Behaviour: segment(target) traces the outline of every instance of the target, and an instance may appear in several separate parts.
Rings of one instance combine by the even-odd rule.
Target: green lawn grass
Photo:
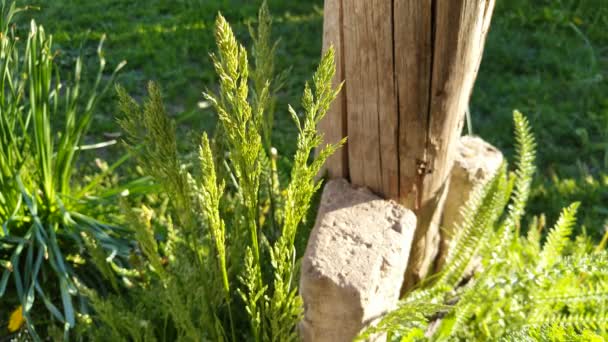
[[[601,236],[603,222],[608,216],[608,67],[608,0],[498,0],[491,30],[471,105],[473,131],[500,148],[511,158],[513,149],[511,113],[516,107],[529,117],[539,142],[539,171],[535,181],[530,214],[546,212],[550,223],[556,220],[560,208],[575,200],[582,201],[581,221],[594,236]],[[105,47],[107,61],[114,66],[124,59],[129,62],[118,80],[134,97],[143,96],[147,80],[160,81],[170,113],[185,127],[193,128],[195,132],[212,129],[215,122],[214,113],[200,106],[202,90],[215,84],[214,73],[208,55],[214,48],[212,30],[215,14],[220,10],[233,25],[241,39],[248,41],[247,23],[256,17],[258,2],[243,0],[40,0],[32,2],[40,9],[22,15],[22,21],[33,16],[54,34],[66,67],[70,66],[80,47],[93,64],[98,39],[104,34],[108,35]],[[292,68],[286,88],[279,101],[274,141],[281,154],[281,169],[287,171],[296,133],[287,112],[286,103],[298,104],[303,83],[319,61],[322,30],[323,0],[270,0],[269,5],[275,17],[275,37],[282,39],[278,51],[279,68]],[[108,98],[95,118],[92,141],[102,141],[110,133],[117,132],[114,101]],[[106,159],[116,158],[121,149],[97,150]]]

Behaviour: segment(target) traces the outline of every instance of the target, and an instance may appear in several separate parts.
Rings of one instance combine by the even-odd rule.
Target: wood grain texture
[[[399,201],[409,208],[414,209],[421,194],[420,183],[420,166],[426,159],[425,153],[426,147],[429,110],[429,93],[431,78],[432,56],[432,0],[394,0],[394,11],[392,20],[395,24],[394,33],[395,65],[396,84],[399,104],[399,151],[400,173],[400,194]]]
[[[481,57],[482,51],[482,31],[487,0],[437,0],[436,5],[434,54],[431,96],[430,117],[427,146],[429,160],[434,176],[425,178],[423,198],[432,198],[442,185],[445,178],[449,175],[455,154],[456,143],[461,133],[465,113],[469,100]]]
[[[334,88],[344,81],[343,42],[343,19],[342,0],[326,0],[324,4],[323,45],[323,53],[325,53],[329,47],[333,46],[335,53],[336,72],[333,82]],[[331,105],[326,115],[318,124],[318,129],[324,136],[324,144],[334,144],[339,142],[343,137],[347,136],[346,107],[346,99],[347,85],[345,84],[341,91]],[[321,171],[321,175],[327,174],[328,178],[348,178],[348,163],[347,144],[329,157],[324,167]]]
[[[427,135],[425,151],[425,172],[422,181],[422,192],[418,216],[419,223],[405,279],[405,287],[410,288],[428,274],[439,249],[439,227],[443,205],[446,196],[449,178],[453,164],[458,140],[461,134],[466,111],[483,52],[483,46],[495,0],[433,0],[433,55]]]
[[[350,178],[353,184],[366,186],[375,192],[395,199],[399,194],[398,137],[398,124],[396,95],[394,85],[392,20],[391,22],[392,2],[385,0],[343,0],[344,20],[344,46],[345,78],[348,89],[346,96],[348,112],[347,117],[348,136],[349,136],[348,155]]]

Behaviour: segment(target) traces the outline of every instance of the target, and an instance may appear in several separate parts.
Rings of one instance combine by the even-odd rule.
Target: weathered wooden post
[[[459,148],[463,148],[460,139],[465,114],[481,59],[495,0],[325,0],[323,49],[333,46],[336,52],[337,72],[335,82],[346,81],[343,90],[318,128],[324,135],[327,142],[334,143],[348,135],[347,145],[327,161],[326,170],[330,178],[346,178],[355,187],[366,187],[383,198],[393,200],[414,212],[417,222],[408,229],[407,213],[400,213],[393,221],[401,222],[399,240],[408,242],[397,251],[389,242],[379,246],[369,245],[362,254],[369,262],[361,274],[349,258],[358,259],[356,248],[342,242],[332,242],[332,234],[351,240],[364,241],[365,237],[356,232],[371,220],[378,222],[375,233],[382,235],[393,233],[381,210],[369,210],[371,204],[358,204],[351,197],[361,197],[339,183],[331,183],[330,189],[340,188],[342,193],[353,192],[338,205],[331,202],[331,191],[324,193],[319,216],[304,258],[301,285],[306,314],[302,325],[305,339],[312,341],[336,341],[341,333],[346,341],[353,337],[352,332],[370,322],[371,313],[390,309],[390,300],[396,296],[384,280],[374,278],[374,274],[394,273],[399,264],[381,261],[393,259],[395,251],[409,256],[402,289],[409,289],[429,273],[437,257],[440,244],[439,227],[448,190],[452,168]],[[479,168],[476,163],[465,162],[464,175],[473,174]],[[353,286],[362,274],[371,277],[369,286]],[[352,214],[344,205],[351,202],[362,211]],[[373,307],[372,296],[377,296],[383,307]],[[495,151],[490,153],[500,163],[500,153]],[[391,212],[389,203],[384,206],[373,204]],[[491,166],[483,168],[484,174],[491,173]],[[484,148],[484,144],[473,143],[475,148]],[[354,220],[358,213],[366,217]],[[338,255],[325,255],[335,250]],[[323,338],[330,332],[333,338]]]
[[[345,80],[345,88],[319,127],[328,141],[333,142],[344,136],[349,136],[348,145],[331,158],[327,165],[328,176],[348,178],[354,185],[364,186],[415,211],[418,222],[405,282],[405,287],[410,287],[426,275],[437,253],[439,242],[438,227],[455,153],[456,143],[461,134],[465,113],[480,63],[495,1],[486,0],[325,0],[324,48],[333,45],[337,52],[338,80]]]

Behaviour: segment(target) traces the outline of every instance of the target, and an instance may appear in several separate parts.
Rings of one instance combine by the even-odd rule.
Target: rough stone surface
[[[442,219],[443,224],[441,232],[441,237],[440,252],[436,264],[436,269],[439,270],[443,267],[448,254],[452,238],[456,233],[457,225],[461,220],[460,209],[468,199],[471,192],[477,184],[487,181],[499,168],[503,161],[503,155],[498,149],[478,137],[472,136],[463,136],[460,139],[456,157],[451,176],[451,179]]]
[[[364,189],[354,189],[345,179],[330,180],[324,189],[315,226],[311,234],[303,260],[300,284],[300,292],[304,302],[305,314],[300,326],[300,331],[304,341],[330,342],[351,341],[363,327],[394,307],[398,300],[400,289],[407,264],[416,223],[416,218],[412,212],[392,201],[386,201]]]

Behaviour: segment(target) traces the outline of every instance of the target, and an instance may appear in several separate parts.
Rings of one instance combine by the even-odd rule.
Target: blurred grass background
[[[511,111],[517,108],[529,117],[538,140],[539,168],[535,181],[529,214],[547,213],[547,222],[555,222],[560,209],[573,201],[583,201],[579,221],[592,236],[601,237],[608,209],[608,0],[497,0],[493,22],[471,104],[473,132],[499,147],[512,161],[513,143]],[[53,33],[64,66],[71,69],[75,57],[81,51],[90,62],[89,74],[93,76],[97,44],[102,35],[106,33],[105,55],[112,67],[125,58],[128,62],[118,81],[135,97],[143,96],[148,79],[161,83],[169,112],[186,128],[191,128],[197,136],[184,136],[184,143],[196,139],[202,129],[211,130],[215,123],[214,114],[201,103],[203,90],[216,84],[208,53],[215,50],[212,29],[216,12],[221,11],[233,25],[241,40],[248,43],[247,23],[255,19],[259,2],[244,0],[39,0],[23,2],[40,8],[21,15],[23,26],[33,17]],[[278,68],[292,67],[286,88],[279,101],[274,141],[281,155],[281,168],[288,171],[296,133],[286,109],[286,103],[298,104],[304,82],[312,73],[320,56],[323,0],[270,0],[269,5],[275,19],[274,35],[281,40],[278,51]],[[115,121],[115,101],[108,99],[94,119],[91,142],[107,140],[119,131]],[[88,153],[112,161],[124,152],[117,146]],[[124,177],[130,172],[123,169]]]

